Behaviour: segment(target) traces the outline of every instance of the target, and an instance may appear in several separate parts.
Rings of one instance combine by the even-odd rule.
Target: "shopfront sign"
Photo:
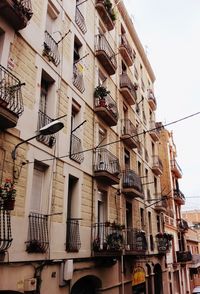
[[[132,286],[137,286],[135,285],[141,284],[145,282],[145,272],[143,268],[138,266],[138,267],[135,268],[133,272],[132,281]]]

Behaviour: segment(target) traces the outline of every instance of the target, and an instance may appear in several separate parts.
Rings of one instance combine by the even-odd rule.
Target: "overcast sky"
[[[200,29],[200,0],[195,0],[124,0],[129,12],[132,17],[134,25],[141,41],[146,51],[156,77],[155,88],[155,93],[157,100],[157,121],[161,121],[167,123],[200,111]],[[186,198],[186,205],[181,209],[200,209],[200,180],[199,176],[200,164],[200,134],[199,129],[200,119],[200,115],[168,127],[168,130],[173,131],[175,144],[176,144],[178,154],[177,161],[183,172],[183,178],[179,180],[180,188]]]

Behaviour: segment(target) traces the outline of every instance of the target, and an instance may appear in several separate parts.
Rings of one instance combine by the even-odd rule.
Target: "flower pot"
[[[99,102],[99,106],[102,107],[106,107],[106,100],[104,99],[100,99]]]
[[[15,203],[15,199],[7,199],[3,201],[5,202],[4,203],[3,206],[5,210],[14,210]]]

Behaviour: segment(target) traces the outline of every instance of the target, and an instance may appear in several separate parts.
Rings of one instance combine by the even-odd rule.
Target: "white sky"
[[[166,123],[170,122],[196,112],[200,111],[200,101],[199,97],[200,87],[200,0],[123,0],[129,12],[132,17],[135,28],[142,43],[145,48],[156,77],[155,88],[155,95],[157,99],[157,120]],[[180,188],[186,198],[186,205],[182,207],[182,210],[191,209],[200,209],[200,181],[199,175],[200,163],[200,146],[199,129],[200,115],[168,127],[168,130],[173,131],[175,144],[176,144],[178,154],[177,161],[183,172],[183,178],[179,180]],[[192,196],[199,196],[199,198],[195,198]]]

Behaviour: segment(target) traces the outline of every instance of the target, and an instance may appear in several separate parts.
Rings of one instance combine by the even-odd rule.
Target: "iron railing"
[[[135,140],[138,144],[139,142],[139,141],[137,133],[137,129],[129,119],[123,119],[121,120],[122,124],[121,123],[122,128],[121,131],[122,135],[130,135],[134,141]]]
[[[97,35],[96,36],[95,50],[98,51],[104,51],[110,61],[115,69],[117,68],[117,62],[115,54],[112,48],[108,42],[104,35],[99,35],[101,34]]]
[[[177,225],[179,230],[183,232],[187,232],[189,228],[188,222],[186,220],[182,219],[177,219]]]
[[[108,251],[113,252],[120,251],[122,250],[124,246],[124,242],[122,230],[121,226],[114,223],[106,222],[99,223],[101,222],[93,224],[93,241],[92,245],[93,249],[94,252],[105,251],[103,252]]]
[[[175,159],[171,160],[171,168],[177,170],[180,175],[182,175],[182,170]]]
[[[71,134],[70,143],[70,158],[75,161],[79,163],[82,163],[84,159],[84,155],[82,151],[83,151],[82,147],[82,143],[80,138],[79,138],[73,134]]]
[[[132,61],[134,60],[135,56],[136,55],[134,51],[130,45],[125,35],[122,35],[121,38],[121,43],[120,45],[125,47]]]
[[[123,188],[133,188],[138,191],[138,192],[143,193],[143,188],[140,176],[134,171],[132,170],[124,170],[126,171],[122,171],[122,182]]]
[[[12,240],[11,226],[11,222],[10,211],[5,210],[3,206],[0,206],[0,253],[2,253],[6,251],[11,245],[13,238]]]
[[[156,107],[157,103],[157,102],[153,92],[150,88],[148,91],[148,98],[147,96],[148,100],[152,100]]]
[[[150,130],[149,131],[150,135],[154,135],[155,134],[158,138],[159,136],[160,135],[158,126],[157,126],[155,121],[151,121],[150,120],[149,125]]]
[[[157,248],[159,253],[165,253],[169,251],[171,244],[171,242],[168,237],[169,235],[170,234],[164,233],[163,236],[158,237],[157,235],[156,239],[157,243]]]
[[[138,231],[138,229],[132,228],[125,228],[124,232],[125,248],[126,251],[135,252],[136,254],[143,253],[147,250],[148,244],[147,246],[147,241],[146,237],[145,232],[141,231]]]
[[[174,191],[174,195],[175,201],[177,199],[178,200],[185,201],[185,197],[183,193],[178,189],[175,189]]]
[[[69,252],[77,252],[80,250],[81,246],[79,222],[80,219],[74,218],[71,218],[67,219],[67,226],[66,243],[66,251]]]
[[[177,262],[185,262],[192,261],[192,255],[191,251],[176,251],[177,258]]]
[[[136,89],[137,91],[137,86],[133,84],[127,73],[122,73],[120,76],[120,88],[128,88],[128,89],[131,93],[134,98],[136,99],[137,98]]]
[[[26,242],[26,251],[29,253],[44,253],[48,250],[49,246],[48,226],[48,217],[49,216],[38,213],[31,212],[29,216],[28,238]]]
[[[22,96],[21,90],[21,86],[25,85],[25,83],[21,83],[19,79],[16,77],[9,71],[1,65],[0,66],[0,106],[4,107],[18,116],[22,114],[24,110]]]
[[[156,168],[161,169],[159,170],[163,171],[163,165],[161,160],[158,155],[154,155],[152,156],[153,162],[153,167]]]
[[[83,15],[79,9],[80,8],[76,7],[75,20],[76,23],[84,35],[87,31],[87,29],[84,16]]]
[[[85,88],[83,76],[83,68],[81,64],[77,63],[75,65],[74,63],[73,72],[73,84],[82,94],[85,90]]]
[[[110,94],[105,95],[107,96],[101,97],[100,96],[98,97],[93,98],[95,99],[95,108],[102,107],[106,109],[117,121],[118,119],[118,112],[117,105],[113,98],[112,98]]]
[[[38,115],[38,124],[37,129],[39,130],[46,125],[52,122],[54,120],[51,118],[43,112],[39,110]],[[54,146],[56,139],[55,140],[55,135],[38,135],[36,139],[40,142],[44,143],[46,145],[51,148]]]
[[[60,62],[60,58],[58,49],[58,45],[56,41],[53,38],[48,32],[49,31],[45,31],[45,36],[44,45],[43,54],[47,56],[49,60],[49,61],[53,62],[56,66],[58,66]]]
[[[105,148],[100,148],[95,151],[95,158],[94,171],[96,172],[101,171],[105,171],[118,176],[120,172],[119,159],[109,151]]]

